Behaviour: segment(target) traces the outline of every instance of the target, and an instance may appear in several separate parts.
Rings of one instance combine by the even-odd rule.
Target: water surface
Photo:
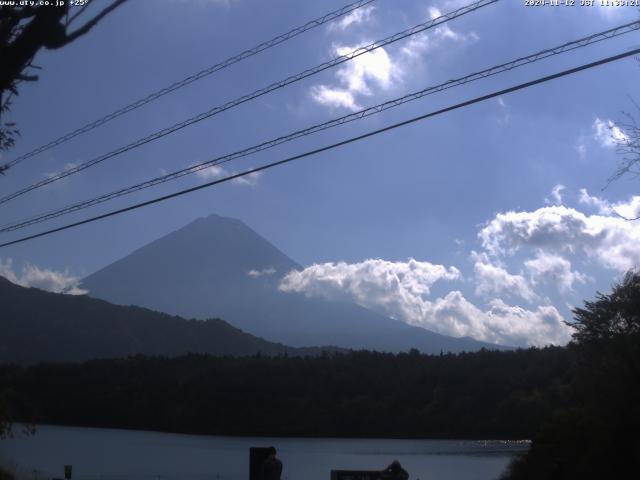
[[[497,478],[513,456],[526,450],[528,442],[439,440],[339,439],[265,438],[202,436],[123,430],[46,426],[39,426],[34,437],[17,436],[12,439],[0,440],[0,462],[12,464],[25,480],[46,480],[63,477],[63,464],[73,464],[73,479],[81,480],[248,480],[249,447],[274,445],[284,465],[283,480],[329,480],[331,469],[381,469],[397,458],[409,472],[411,479],[432,480],[487,480]]]

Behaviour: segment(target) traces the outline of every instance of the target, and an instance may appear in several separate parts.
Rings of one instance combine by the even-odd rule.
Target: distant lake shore
[[[248,478],[248,463],[249,447],[275,445],[284,464],[283,479],[328,480],[331,469],[381,469],[396,458],[411,473],[411,478],[436,478],[444,480],[487,480],[497,478],[514,456],[526,452],[529,441],[489,440],[420,440],[412,439],[250,437],[193,435],[143,431],[38,425],[36,435],[30,437],[18,435],[14,438],[0,441],[0,461],[25,475],[28,471],[30,478],[48,478],[61,477],[63,464],[74,465],[74,479],[130,480],[205,479],[236,480]]]
[[[481,438],[474,436],[455,435],[443,437],[435,436],[429,437],[406,435],[375,436],[371,435],[339,435],[327,436],[323,435],[299,434],[294,436],[281,434],[261,434],[245,435],[232,433],[217,435],[196,432],[182,431],[170,431],[150,429],[140,429],[124,427],[115,427],[108,425],[87,425],[77,424],[47,423],[34,426],[36,434],[40,428],[65,428],[92,429],[104,431],[111,430],[125,432],[158,433],[156,434],[180,435],[198,437],[239,438],[272,439],[289,439],[294,438],[304,440],[369,440],[430,441],[453,441],[482,443],[487,442],[529,445],[531,444],[531,439],[521,438]],[[21,432],[23,423],[17,422],[15,426],[16,431]],[[23,424],[30,429],[33,425]],[[18,436],[23,435],[19,432]]]

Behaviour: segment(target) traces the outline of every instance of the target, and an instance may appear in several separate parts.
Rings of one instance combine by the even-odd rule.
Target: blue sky
[[[447,334],[521,345],[567,342],[569,332],[561,320],[570,318],[570,308],[610,287],[622,273],[640,262],[640,224],[623,221],[612,210],[632,215],[640,210],[638,179],[623,179],[602,190],[619,161],[610,135],[623,135],[610,126],[632,108],[630,97],[638,97],[639,62],[628,59],[444,115],[264,173],[245,182],[230,183],[93,224],[0,250],[0,273],[19,283],[59,290],[158,237],[210,213],[240,218],[307,269],[284,278],[281,289],[297,294],[347,298],[402,320]],[[251,102],[0,206],[4,224],[199,162],[441,82],[637,19],[637,7],[527,7],[519,0],[503,0],[427,33],[405,40]],[[59,51],[41,52],[34,62],[42,68],[40,81],[22,86],[11,115],[23,132],[16,149],[1,158],[7,161],[102,115],[265,40],[343,5],[343,1],[303,2],[291,0],[137,0],[119,8],[86,37]],[[377,0],[357,14],[306,33],[296,39],[193,84],[113,122],[16,166],[0,182],[7,193],[239,96],[467,3],[463,1]],[[640,35],[633,33],[410,103],[396,109],[225,165],[227,173],[253,167],[562,69],[639,47]],[[215,178],[223,172],[212,169],[45,224],[51,227]],[[42,230],[41,225],[3,236],[3,241]]]

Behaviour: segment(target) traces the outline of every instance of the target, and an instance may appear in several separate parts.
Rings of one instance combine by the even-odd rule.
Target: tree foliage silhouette
[[[640,271],[628,271],[621,284],[615,286],[610,294],[597,293],[595,301],[585,301],[585,308],[577,308],[573,309],[574,321],[570,324],[577,330],[573,337],[576,342],[583,344],[604,340],[608,340],[629,335],[634,336],[640,334]]]
[[[3,116],[10,108],[13,97],[18,95],[20,82],[30,82],[38,80],[38,76],[33,72],[39,68],[32,63],[35,56],[41,49],[59,49],[71,43],[89,32],[106,16],[128,0],[114,0],[92,17],[85,20],[82,25],[74,29],[76,22],[86,16],[86,12],[91,2],[87,2],[81,7],[77,7],[75,12],[71,14],[69,2],[56,6],[21,6],[18,1],[15,5],[0,5],[0,89],[0,150],[7,150],[14,146],[16,137],[19,133],[14,123],[4,121]],[[0,168],[0,173],[4,173],[6,166]]]
[[[597,294],[595,301],[586,301],[584,307],[573,309],[575,333],[569,349],[575,352],[575,362],[567,405],[554,413],[537,434],[530,450],[526,455],[512,464],[509,471],[503,478],[508,480],[559,479],[577,479],[632,478],[640,472],[640,271],[629,271],[621,283],[615,286],[610,294]]]

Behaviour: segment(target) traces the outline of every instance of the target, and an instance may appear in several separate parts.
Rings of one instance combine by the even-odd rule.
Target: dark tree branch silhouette
[[[624,176],[629,174],[635,176],[640,175],[640,126],[634,115],[628,112],[624,112],[624,121],[617,122],[613,127],[610,127],[612,140],[615,142],[617,151],[623,158],[614,174],[610,177],[609,182],[617,180]],[[632,98],[630,99],[636,110],[640,113],[640,105]]]
[[[32,64],[35,55],[43,48],[52,50],[64,47],[91,31],[103,18],[128,0],[114,0],[75,30],[69,31],[69,26],[86,12],[90,1],[69,18],[69,1],[60,6],[0,6],[0,78],[0,150],[7,150],[14,146],[18,131],[13,123],[3,121],[2,115],[10,109],[12,97],[18,95],[19,82],[30,82],[38,80],[38,76],[32,72],[39,67]],[[4,174],[7,167],[0,167],[0,174]]]
[[[628,112],[623,112],[624,120],[616,123],[610,127],[610,134],[611,138],[616,145],[617,152],[622,158],[617,169],[611,177],[607,180],[607,185],[628,175],[635,177],[640,176],[640,125],[633,114]],[[626,220],[632,221],[640,219],[640,215],[633,217],[625,217],[613,209],[614,214],[619,217]],[[640,105],[630,96],[631,102],[638,114],[640,114]],[[640,65],[640,59],[637,59],[639,63]]]

